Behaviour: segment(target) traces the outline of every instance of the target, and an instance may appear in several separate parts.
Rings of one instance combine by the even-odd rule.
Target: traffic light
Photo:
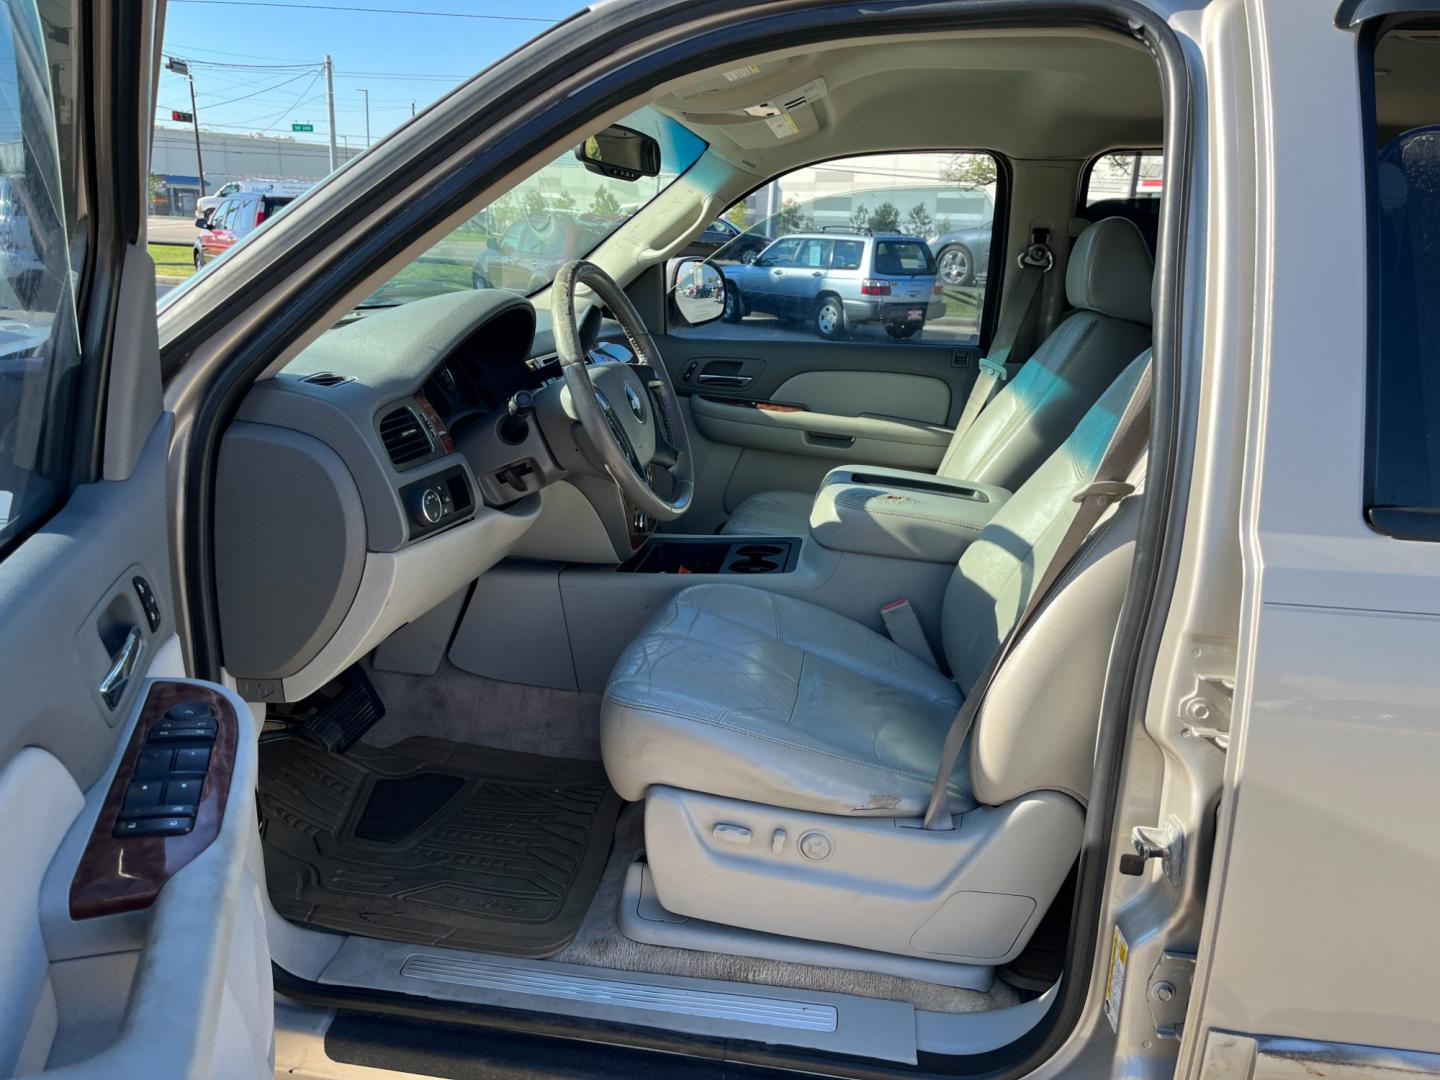
[[[193,123],[194,118],[192,113],[172,109],[171,116],[172,121],[187,123]]]

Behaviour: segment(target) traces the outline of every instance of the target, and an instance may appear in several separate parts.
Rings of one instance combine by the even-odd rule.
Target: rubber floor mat
[[[344,755],[331,754],[302,739],[283,740],[262,746],[260,794],[268,887],[275,909],[291,921],[364,936],[528,957],[553,955],[571,941],[598,886],[609,851],[620,799],[610,787],[599,762],[563,760],[415,736],[383,750],[359,743]]]

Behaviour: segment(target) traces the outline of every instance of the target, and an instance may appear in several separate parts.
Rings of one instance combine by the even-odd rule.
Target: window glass
[[[1440,539],[1435,510],[1440,510],[1440,88],[1433,73],[1440,69],[1440,35],[1432,26],[1429,33],[1402,32],[1381,37],[1375,50],[1375,105],[1371,213],[1374,217],[1370,266],[1374,318],[1371,353],[1366,508],[1376,528],[1417,539]]]
[[[724,217],[742,232],[706,255],[726,278],[727,301],[725,318],[702,326],[671,328],[681,336],[851,342],[972,347],[978,344],[989,268],[999,166],[989,154],[964,152],[880,153],[830,161],[789,172],[731,207]],[[837,331],[834,300],[838,300],[845,316]]]
[[[660,145],[660,168],[657,176],[628,181],[593,173],[570,150],[553,159],[489,205],[481,208],[463,225],[404,268],[359,306],[363,308],[392,306],[423,297],[472,288],[503,288],[530,295],[547,288],[564,262],[587,255],[694,164],[707,147],[704,141],[674,120],[647,106],[618,123],[654,137]]]
[[[75,190],[64,183],[51,79],[60,77],[51,66],[35,5],[12,2],[8,19],[0,21],[0,551],[56,504],[67,489],[76,365],[79,358],[63,192]],[[51,9],[51,30],[64,8]]]
[[[1083,205],[1088,206],[1111,200],[1159,199],[1163,193],[1163,154],[1158,151],[1129,151],[1104,155],[1093,162],[1086,176]]]

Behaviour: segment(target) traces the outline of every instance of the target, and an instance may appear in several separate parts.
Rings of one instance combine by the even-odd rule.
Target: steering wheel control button
[[[799,839],[797,846],[804,857],[813,861],[822,861],[829,858],[832,853],[833,848],[831,840],[826,834],[816,831],[811,831],[803,834]]]
[[[217,719],[216,710],[209,704],[202,702],[182,702],[171,707],[165,714],[162,724],[168,721],[178,725],[197,726],[208,724],[213,725]]]
[[[742,846],[750,843],[752,834],[749,828],[735,824],[719,823],[713,827],[712,834],[715,839],[725,843]]]
[[[778,856],[783,854],[787,843],[787,834],[785,830],[781,829],[777,829],[772,833],[771,844],[771,850],[772,854]]]

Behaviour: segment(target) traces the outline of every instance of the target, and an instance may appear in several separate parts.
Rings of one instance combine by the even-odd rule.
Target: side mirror
[[[502,250],[498,238],[492,235],[486,238],[486,246],[489,251],[498,253]]]
[[[195,227],[201,229],[209,229],[210,225],[207,217],[202,214],[195,219]]]
[[[720,318],[725,309],[726,289],[724,276],[716,266],[701,259],[684,259],[677,264],[675,270],[675,282],[672,292],[675,310],[688,326],[698,326]]]
[[[575,151],[575,156],[588,170],[610,178],[633,182],[643,177],[652,177],[659,174],[661,165],[661,151],[658,141],[654,137],[621,125],[613,125],[586,139]]]

